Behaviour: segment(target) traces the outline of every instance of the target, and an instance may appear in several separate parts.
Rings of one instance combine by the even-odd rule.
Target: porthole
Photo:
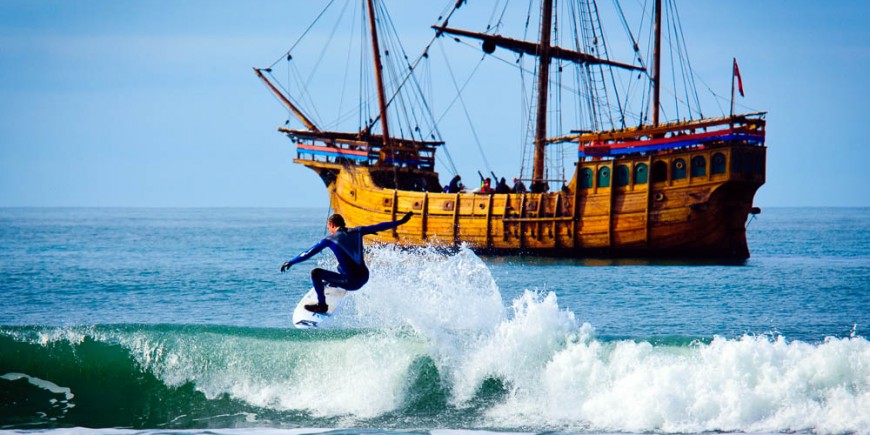
[[[646,184],[648,180],[648,167],[645,163],[641,163],[636,165],[634,171],[634,180],[635,184]]]
[[[581,188],[586,189],[593,187],[593,173],[592,169],[588,168],[583,168],[581,172]]]
[[[610,167],[601,167],[598,171],[598,187],[610,187]]]
[[[678,180],[685,179],[687,175],[685,159],[679,158],[672,163],[673,166],[672,177],[674,180]]]

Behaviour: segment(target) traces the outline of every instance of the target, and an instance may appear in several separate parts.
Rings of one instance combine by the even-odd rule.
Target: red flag
[[[733,60],[733,78],[736,77],[739,92],[742,97],[745,97],[740,73],[737,62],[735,57]]]

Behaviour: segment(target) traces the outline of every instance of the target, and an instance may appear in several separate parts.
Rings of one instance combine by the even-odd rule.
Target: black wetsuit
[[[358,290],[369,280],[369,272],[364,260],[364,253],[363,236],[395,228],[407,222],[411,217],[407,215],[399,221],[385,222],[369,226],[358,227],[347,229],[342,228],[329,235],[307,250],[288,262],[291,265],[305,261],[327,247],[331,249],[338,261],[338,273],[319,268],[314,268],[311,272],[312,285],[317,293],[319,304],[325,305],[324,286],[329,285],[347,290]]]

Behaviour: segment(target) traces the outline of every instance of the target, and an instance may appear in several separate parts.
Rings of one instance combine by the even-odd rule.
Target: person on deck
[[[491,178],[485,178],[482,183],[481,187],[475,192],[478,193],[485,194],[489,194],[493,193],[493,190],[491,184]]]
[[[445,191],[448,193],[458,193],[462,190],[461,176],[457,174],[451,180]]]
[[[511,188],[507,186],[506,181],[504,177],[501,177],[497,184],[495,188],[495,193],[501,194],[505,193],[509,193],[511,192]]]
[[[514,178],[513,180],[514,184],[512,190],[515,193],[525,193],[528,191],[524,183],[518,178]]]
[[[311,274],[312,283],[317,295],[318,303],[305,305],[306,310],[316,313],[325,313],[329,310],[325,298],[324,287],[328,285],[351,291],[360,289],[369,280],[369,271],[364,260],[364,251],[363,236],[377,233],[386,230],[393,229],[409,221],[414,212],[410,211],[399,220],[384,222],[368,226],[356,227],[348,229],[343,218],[340,214],[332,214],[327,221],[327,229],[330,234],[307,250],[282,265],[279,271],[284,272],[288,270],[295,264],[300,263],[312,257],[328,246],[338,260],[338,273],[318,268],[312,269]]]
[[[531,185],[531,190],[530,188],[531,193],[544,193],[549,192],[550,186],[549,188],[549,184],[545,181],[540,180],[542,181],[533,181]]]

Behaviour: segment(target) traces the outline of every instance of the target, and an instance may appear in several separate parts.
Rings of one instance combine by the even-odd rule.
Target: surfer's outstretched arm
[[[282,273],[287,270],[293,265],[305,261],[318,253],[328,246],[328,241],[325,239],[323,239],[317,243],[307,250],[301,253],[294,258],[284,263],[280,269]]]
[[[358,231],[364,235],[374,234],[378,232],[392,229],[404,224],[408,222],[414,213],[412,211],[408,211],[401,219],[394,221],[384,222],[377,224],[372,225],[358,228]]]

